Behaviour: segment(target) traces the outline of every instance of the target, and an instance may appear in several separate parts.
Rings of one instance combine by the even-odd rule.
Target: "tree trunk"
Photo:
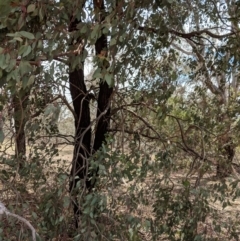
[[[227,130],[227,132],[220,136],[219,140],[218,141],[218,151],[220,155],[220,156],[217,162],[217,167],[216,176],[219,178],[223,178],[227,177],[232,174],[232,164],[235,153],[235,146],[232,139],[230,135]],[[229,131],[230,129],[230,124],[229,122],[230,120],[227,113],[219,113],[218,118],[219,123],[224,123],[227,127],[229,124]]]
[[[27,108],[29,96],[29,91],[23,95],[23,98],[19,93],[18,95],[14,95],[13,99],[14,113],[13,118],[14,116],[15,137],[15,157],[18,162],[19,169],[21,170],[24,166],[24,164],[26,160],[26,143],[25,128],[24,130],[27,121],[26,114],[25,112]]]
[[[110,122],[110,100],[113,90],[113,88],[109,87],[109,86],[106,81],[100,80],[100,89],[97,102],[98,102],[97,111],[97,123],[93,148],[95,153],[100,148],[105,141],[105,136],[107,132]],[[107,56],[107,38],[103,33],[97,40],[95,44],[95,47],[96,55],[100,55],[104,54],[106,58]],[[99,14],[100,16],[100,22],[104,21],[105,17],[103,14],[105,9],[104,5],[104,1],[94,1],[94,7]],[[103,65],[98,67],[103,69],[109,67]]]
[[[91,137],[90,117],[90,113],[88,95],[86,87],[84,80],[84,63],[82,60],[81,66],[77,66],[73,68],[70,63],[69,67],[70,71],[69,75],[70,91],[73,102],[73,105],[75,113],[75,139],[73,157],[71,170],[70,175],[70,190],[71,194],[75,189],[76,185],[80,180],[84,180],[83,183],[83,188],[90,190],[91,182],[88,178],[88,169],[89,165],[88,160],[90,155]],[[73,208],[75,219],[75,224],[78,228],[78,218],[80,214],[80,209],[78,205],[77,199],[75,197],[75,202],[73,202]],[[72,19],[69,28],[69,32],[75,31],[77,25],[82,20]],[[81,44],[82,39],[78,38],[75,46]],[[80,54],[78,58],[83,58]]]
[[[70,192],[72,192],[80,180],[83,180],[84,187],[89,191],[91,191],[95,184],[94,176],[98,174],[89,171],[89,165],[88,161],[91,153],[96,152],[102,145],[105,140],[105,135],[107,132],[110,120],[110,99],[113,89],[109,87],[106,82],[100,81],[100,89],[97,104],[97,120],[96,129],[93,147],[93,152],[91,150],[91,133],[90,118],[89,97],[84,80],[84,62],[82,61],[81,65],[73,68],[70,63],[70,70],[69,77],[71,97],[72,97],[74,109],[76,115],[75,120],[75,126],[76,130],[75,135],[75,141],[71,173],[70,188]],[[104,53],[107,55],[107,38],[103,33],[97,40],[95,44],[96,55]],[[94,7],[98,12],[100,17],[100,21],[104,20],[103,12],[104,10],[104,1],[94,1]],[[78,218],[80,214],[80,209],[76,201],[74,204],[75,223],[78,228]],[[71,32],[76,30],[76,26],[82,21],[76,19],[72,19],[68,30]],[[79,37],[76,42],[76,46],[80,44],[82,40]],[[104,66],[100,66],[98,67],[104,68]]]
[[[227,177],[232,174],[232,164],[235,153],[235,147],[231,139],[231,137],[227,137],[224,141],[225,142],[221,141],[222,145],[220,146],[219,151],[221,155],[221,157],[218,161],[217,166],[217,171],[216,176],[219,178],[223,178]]]

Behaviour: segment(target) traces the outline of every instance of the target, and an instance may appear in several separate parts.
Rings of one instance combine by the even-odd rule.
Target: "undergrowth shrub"
[[[39,142],[30,148],[29,157],[22,170],[18,171],[13,164],[15,160],[13,155],[2,152],[1,159],[2,170],[0,174],[1,185],[0,198],[10,211],[26,218],[34,227],[39,235],[37,240],[127,240],[131,241],[142,240],[169,240],[174,241],[187,240],[238,240],[239,232],[239,215],[234,206],[239,199],[240,192],[239,185],[239,180],[233,177],[220,181],[211,178],[211,168],[204,169],[206,177],[199,177],[197,172],[189,173],[190,165],[184,168],[178,158],[183,155],[173,147],[162,148],[160,144],[157,150],[154,143],[139,147],[138,143],[131,142],[131,148],[127,148],[124,152],[114,147],[115,141],[114,137],[109,137],[107,143],[90,159],[92,171],[98,170],[97,181],[94,190],[89,193],[79,184],[76,191],[78,204],[81,210],[78,229],[75,229],[72,208],[73,201],[69,195],[69,175],[67,171],[70,163],[58,157],[59,149],[56,145],[50,143],[46,144]],[[0,240],[31,240],[31,233],[25,225],[18,221],[4,217],[0,225]]]

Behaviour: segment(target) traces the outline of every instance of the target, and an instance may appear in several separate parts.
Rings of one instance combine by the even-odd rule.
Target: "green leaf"
[[[100,26],[98,25],[96,25],[91,33],[91,39],[97,39],[98,38],[98,34],[100,29]]]
[[[76,241],[80,240],[81,234],[77,234],[74,238],[74,241]]]
[[[70,203],[70,198],[67,196],[66,195],[63,199],[63,205],[65,208],[69,207]]]
[[[94,73],[93,75],[93,79],[98,78],[102,78],[102,76],[101,69],[99,68],[97,68]]]
[[[40,21],[42,21],[44,17],[42,8],[40,8],[39,11],[39,15]]]
[[[36,8],[35,4],[30,4],[27,8],[27,13],[29,13],[34,12]]]
[[[59,222],[62,222],[64,219],[65,218],[64,215],[61,215],[59,219]]]
[[[22,82],[22,88],[25,89],[27,87],[28,83],[28,77],[27,76],[23,76],[21,80]]]
[[[0,129],[0,143],[4,143],[3,142],[5,138],[5,136],[2,129]]]
[[[27,86],[31,86],[34,82],[35,78],[35,75],[31,75],[29,79],[28,80]]]
[[[53,108],[54,108],[52,104],[48,104],[50,105],[46,105],[48,106],[46,107],[44,112],[44,116],[48,116],[53,112]]]
[[[23,46],[20,46],[18,53],[20,55],[21,55],[26,51],[27,47],[26,45],[21,45]]]
[[[18,33],[18,32],[14,33],[7,33],[6,36],[13,37],[20,37]]]
[[[32,49],[31,50],[31,46],[27,45],[22,45],[19,49],[19,50],[18,54],[21,55],[23,56],[21,57],[25,57],[26,56],[30,53]]]
[[[5,59],[7,65],[8,64],[9,64],[11,58],[9,53],[7,53],[6,56],[6,61]]]
[[[0,0],[0,19],[2,19],[6,18],[6,16],[10,13],[11,9],[10,0]]]
[[[104,77],[105,79],[105,80],[109,86],[109,87],[113,87],[114,83],[114,79],[112,74],[107,73]]]
[[[19,33],[21,36],[31,40],[34,39],[35,39],[35,37],[32,33],[24,31],[20,31]]]
[[[14,40],[21,42],[24,40],[20,37],[14,37]]]
[[[32,216],[36,221],[38,218],[38,217],[36,213],[34,212],[32,212]]]
[[[116,45],[116,39],[114,38],[112,38],[110,42],[110,46]]]
[[[43,44],[42,40],[39,40],[37,43],[37,47],[38,49],[43,47]]]
[[[29,45],[28,45],[25,52],[23,53],[22,57],[24,57],[30,54],[32,49],[31,50],[31,46]]]
[[[50,67],[50,75],[53,76],[54,74],[54,70],[55,66],[53,62]]]
[[[11,59],[9,62],[8,67],[7,65],[6,71],[9,72],[15,68],[16,64],[16,59]]]
[[[87,25],[85,25],[81,27],[80,32],[81,33],[86,33],[88,28],[87,29]]]
[[[7,171],[6,170],[2,170],[2,174],[6,177],[6,180],[9,179],[10,176],[9,175]]]
[[[90,214],[91,210],[90,207],[86,207],[83,211],[84,214]]]
[[[30,62],[25,61],[21,61],[19,65],[19,71],[21,75],[22,76],[27,73],[31,72],[32,70],[32,66],[28,63]]]
[[[5,61],[5,55],[4,54],[0,54],[0,68],[4,69]]]

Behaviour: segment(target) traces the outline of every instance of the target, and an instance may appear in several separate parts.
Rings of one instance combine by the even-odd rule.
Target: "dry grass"
[[[131,208],[131,197],[128,193],[128,191],[133,184],[140,189],[146,190],[151,187],[155,180],[148,176],[143,183],[134,183],[134,181],[128,182],[123,179],[122,184],[112,190],[111,195],[107,189],[101,191],[107,195],[108,195],[109,199],[114,199],[116,205],[115,209],[118,214],[123,216],[130,215],[139,218],[139,222],[142,222],[147,219],[155,219],[155,216],[153,212],[152,205],[155,200],[149,195],[149,205],[142,204],[140,200],[136,208]],[[65,169],[68,174],[71,166],[73,146],[68,145],[62,146],[58,146],[59,156],[55,156],[51,165],[52,169],[51,172],[52,174],[50,178],[46,180],[46,186],[56,185],[55,179],[58,174],[58,167]],[[220,224],[238,221],[234,219],[240,211],[240,198],[238,198],[231,203],[232,205],[223,209],[221,202],[212,202],[211,207],[218,210],[220,220],[218,220]],[[181,181],[186,177],[187,169],[183,169],[177,172],[172,172],[170,178],[175,185],[174,192],[178,193],[182,187]],[[203,231],[208,233],[209,237],[216,237],[218,234],[214,232],[212,221],[213,221],[210,215],[203,224],[199,222],[198,229],[199,233]],[[26,193],[21,193],[21,197],[24,202],[32,203],[33,210],[38,211],[34,207],[35,197],[37,202],[36,190],[32,189],[31,185],[26,185]],[[200,181],[199,187],[205,187],[221,182],[214,177],[213,171],[206,174],[203,177]],[[1,199],[6,200],[9,204],[13,201],[14,204],[16,201],[16,196],[11,192],[13,194],[6,194],[7,183],[0,182]],[[119,224],[119,220],[113,219],[112,215],[108,216],[104,214],[101,218],[103,223],[106,223],[106,229],[115,229]],[[14,148],[9,148],[9,143],[5,143],[1,146],[1,150],[7,155],[14,155]],[[151,240],[151,236],[150,233],[143,230],[139,230],[142,240]],[[240,179],[238,173],[236,172],[233,177],[226,179],[227,186],[232,180]],[[190,176],[191,185],[194,185],[197,178],[197,172]],[[224,240],[227,236],[227,229],[223,227],[222,237],[217,240]],[[28,211],[22,213],[26,217],[31,218]],[[119,197],[121,197],[122,203],[117,203]],[[28,154],[32,148],[27,147]],[[62,212],[69,212],[69,208]],[[152,162],[154,161],[154,157],[152,157]],[[2,166],[3,170],[6,167]],[[67,195],[67,191],[64,195]],[[55,240],[61,240],[60,238]]]

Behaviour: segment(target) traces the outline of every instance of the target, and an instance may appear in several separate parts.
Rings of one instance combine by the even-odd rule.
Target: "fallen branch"
[[[32,225],[31,225],[29,221],[22,217],[16,214],[14,214],[9,211],[8,210],[1,201],[0,204],[0,215],[6,214],[7,216],[11,216],[18,219],[19,220],[26,224],[32,232],[32,240],[35,241],[36,241],[36,231]]]

